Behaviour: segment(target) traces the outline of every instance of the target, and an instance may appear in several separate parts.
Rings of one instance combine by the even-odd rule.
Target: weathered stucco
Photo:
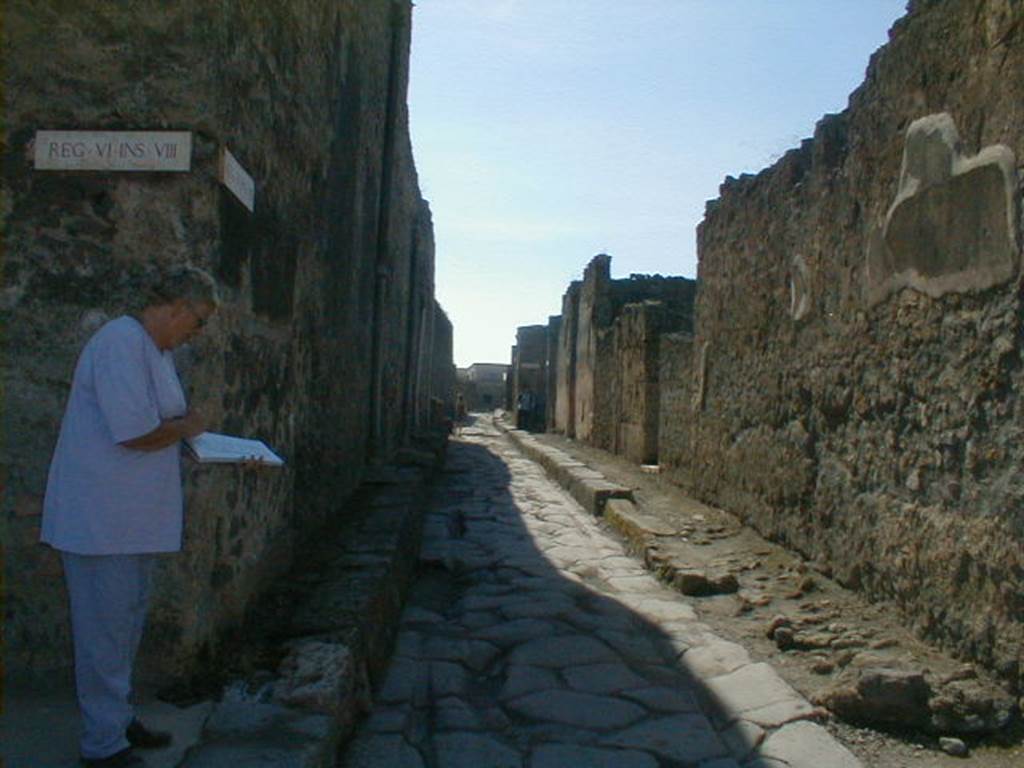
[[[661,455],[669,473],[704,499],[735,512],[768,535],[831,565],[841,581],[902,605],[921,634],[997,670],[1009,680],[1020,681],[1024,627],[1024,420],[1020,273],[1021,215],[1020,158],[1024,157],[1024,27],[1019,3],[1008,0],[911,2],[908,15],[894,26],[890,42],[872,58],[865,82],[851,97],[847,111],[820,121],[814,137],[757,176],[727,180],[699,230],[699,290],[694,341],[675,342],[691,363],[663,374],[689,379],[662,393],[664,413],[677,421],[663,437]]]
[[[450,399],[451,326],[433,299],[433,243],[429,208],[420,198],[407,131],[405,100],[411,5],[387,0],[199,3],[13,2],[5,6],[4,277],[0,306],[4,327],[4,527],[6,659],[10,672],[58,670],[71,663],[59,561],[38,542],[39,518],[48,465],[77,353],[94,329],[132,304],[154,266],[190,262],[215,274],[225,304],[203,338],[179,354],[179,369],[192,402],[207,406],[217,431],[262,437],[288,460],[285,470],[250,473],[227,467],[191,467],[186,470],[187,514],[184,553],[163,559],[144,651],[150,667],[175,675],[216,650],[222,632],[241,621],[255,596],[290,564],[304,537],[338,513],[371,462],[385,460],[429,425],[431,398]],[[32,167],[32,139],[38,129],[190,130],[194,147],[190,172],[177,174],[39,171]],[[217,152],[226,145],[256,181],[256,210],[250,213],[216,179]]]

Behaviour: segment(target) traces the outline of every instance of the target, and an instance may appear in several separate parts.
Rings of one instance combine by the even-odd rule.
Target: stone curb
[[[703,698],[712,715],[716,728],[737,759],[721,761],[723,765],[763,768],[782,766],[789,768],[863,768],[859,760],[822,726],[810,720],[827,715],[825,711],[814,706],[787,683],[766,663],[753,663],[743,646],[720,639],[709,644],[684,650],[679,661],[704,685]],[[601,475],[563,451],[543,444],[528,433],[513,429],[496,418],[494,424],[504,431],[527,457],[537,462],[587,510],[603,517],[625,537],[629,549],[643,561],[646,568],[664,580],[663,576],[693,566],[685,563],[671,563],[668,568],[650,555],[657,538],[677,535],[678,531],[636,505],[630,490],[610,483]],[[573,475],[585,478],[596,487],[614,486],[618,491],[598,501],[573,486]]]
[[[632,500],[632,490],[608,481],[602,474],[591,469],[559,449],[544,445],[530,436],[528,432],[510,428],[496,418],[494,424],[506,433],[523,453],[542,466],[555,481],[570,493],[581,506],[596,517],[603,516],[608,500],[617,499]]]
[[[248,684],[216,705],[198,742],[179,764],[182,768],[261,765],[270,768],[327,768],[335,765],[340,750],[351,737],[356,720],[370,708],[370,688],[386,671],[397,632],[400,615],[413,580],[421,541],[424,507],[431,470],[409,467],[384,467],[368,477],[336,521],[311,546],[303,563],[298,563],[297,575],[308,582],[301,599],[287,609],[291,615],[276,638],[285,655],[273,682],[263,682],[254,692]],[[267,602],[277,605],[287,604],[287,593]]]

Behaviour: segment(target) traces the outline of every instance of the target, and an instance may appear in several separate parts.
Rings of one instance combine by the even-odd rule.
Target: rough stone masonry
[[[902,605],[921,635],[988,666],[1019,686],[1024,636],[1024,460],[1022,383],[1021,164],[1024,154],[1024,5],[1013,0],[924,0],[910,3],[843,113],[821,119],[813,137],[761,174],[726,180],[699,229],[699,268],[694,337],[663,342],[680,356],[661,376],[672,380],[663,400],[664,469],[701,498],[732,511],[763,533],[829,565],[843,583]]]
[[[156,265],[191,263],[216,274],[225,303],[204,337],[178,363],[191,401],[207,406],[218,431],[263,438],[288,460],[286,470],[251,474],[224,467],[188,469],[185,552],[163,563],[143,655],[164,674],[177,673],[216,651],[222,632],[240,622],[254,597],[287,568],[305,535],[331,519],[360,482],[369,463],[386,460],[414,441],[452,392],[451,324],[434,299],[432,226],[429,208],[420,196],[407,130],[406,99],[411,4],[395,0],[198,3],[13,2],[5,5],[5,110],[2,209],[5,228],[4,280],[0,301],[4,333],[3,514],[6,658],[8,673],[59,671],[71,661],[58,559],[37,543],[41,495],[76,355],[90,334],[134,299]],[[34,165],[34,137],[44,130],[184,132],[192,139],[190,160],[183,171],[46,170]],[[224,148],[253,181],[251,207],[219,181],[218,166]],[[121,142],[126,158],[139,147]]]
[[[1022,382],[1022,158],[1024,154],[1024,7],[1019,0],[912,0],[842,113],[821,119],[813,136],[759,175],[726,179],[698,229],[698,283],[676,279],[610,280],[608,255],[597,255],[564,294],[558,343],[552,346],[557,373],[550,389],[552,430],[647,464],[657,461],[663,474],[697,498],[735,513],[757,530],[834,572],[842,584],[901,605],[920,635],[995,671],[1017,691],[1024,682],[1024,460]]]

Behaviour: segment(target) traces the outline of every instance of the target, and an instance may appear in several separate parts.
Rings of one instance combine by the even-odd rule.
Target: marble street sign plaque
[[[253,179],[238,162],[226,147],[222,147],[219,168],[219,179],[242,203],[251,213],[254,209],[255,191],[255,184]]]
[[[35,168],[39,170],[171,172],[190,171],[192,137],[190,132],[110,131],[62,131],[38,130],[35,139]]]

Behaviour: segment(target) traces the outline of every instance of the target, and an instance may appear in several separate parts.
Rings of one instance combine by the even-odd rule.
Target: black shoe
[[[112,755],[102,758],[82,758],[81,763],[88,768],[130,768],[134,767],[145,766],[144,761],[139,757],[133,753],[130,747]]]
[[[168,746],[172,740],[171,733],[163,731],[151,731],[137,719],[133,719],[126,730],[126,738],[132,747],[140,749],[154,749]]]

